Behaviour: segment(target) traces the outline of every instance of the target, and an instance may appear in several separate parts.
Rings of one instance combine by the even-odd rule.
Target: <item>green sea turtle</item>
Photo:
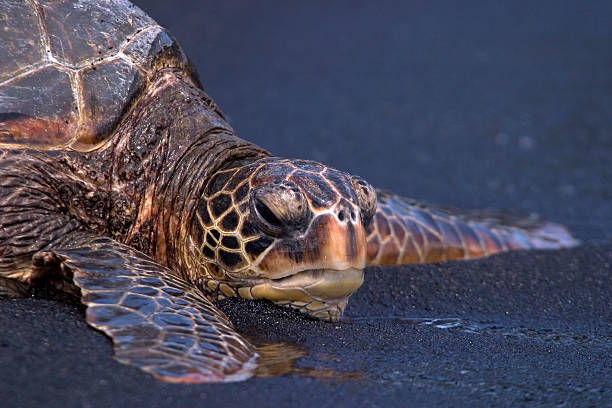
[[[256,349],[235,330],[213,301],[231,296],[270,300],[324,320],[338,320],[351,294],[361,286],[365,266],[468,259],[516,249],[568,247],[577,244],[567,230],[556,224],[497,215],[443,210],[379,191],[360,178],[312,161],[279,158],[236,136],[217,106],[203,91],[197,75],[172,35],[127,0],[5,0],[0,4],[0,296],[24,295],[40,285],[80,299],[87,307],[87,322],[113,338],[117,360],[137,366],[163,380],[178,382],[232,381],[249,377],[257,363]]]

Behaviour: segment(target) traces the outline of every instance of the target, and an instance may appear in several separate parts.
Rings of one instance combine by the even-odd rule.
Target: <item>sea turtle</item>
[[[324,320],[338,320],[350,296],[362,284],[364,266],[428,262],[474,258],[516,249],[568,247],[577,243],[562,225],[492,214],[449,211],[379,191],[360,178],[313,161],[279,158],[236,136],[218,107],[203,90],[197,75],[173,36],[127,0],[4,0],[0,6],[0,276],[0,295],[24,295],[41,286],[77,297],[87,306],[87,322],[113,339],[117,359],[172,382],[230,381],[250,377],[258,359],[254,347],[238,333],[213,301],[231,296],[270,300]]]

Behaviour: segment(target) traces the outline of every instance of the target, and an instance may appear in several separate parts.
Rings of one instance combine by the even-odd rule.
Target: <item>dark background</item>
[[[364,286],[350,301],[347,316],[360,319],[338,324],[318,323],[263,303],[228,301],[222,305],[240,330],[263,341],[284,341],[302,347],[311,353],[296,365],[343,372],[359,371],[360,380],[310,378],[306,373],[226,385],[181,386],[162,384],[133,368],[114,362],[110,340],[86,326],[79,307],[43,300],[0,300],[0,406],[95,406],[237,406],[247,404],[277,406],[390,406],[523,405],[612,406],[612,326],[610,265],[612,261],[612,23],[611,1],[465,2],[237,2],[217,2],[137,1],[140,6],[177,37],[199,72],[204,88],[222,109],[239,135],[281,156],[313,159],[362,176],[378,187],[423,200],[466,208],[493,208],[536,212],[548,219],[568,225],[586,245],[575,250],[506,254],[479,261],[368,269]],[[454,328],[440,328],[404,320],[408,317],[453,318]]]

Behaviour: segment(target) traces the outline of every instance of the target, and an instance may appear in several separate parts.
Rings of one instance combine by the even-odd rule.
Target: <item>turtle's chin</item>
[[[341,316],[347,304],[349,296],[359,288],[363,282],[363,270],[350,268],[345,270],[319,269],[305,270],[283,278],[275,279],[261,279],[250,288],[249,293],[253,298],[261,298],[270,300],[280,305],[293,308],[318,319],[329,321],[337,321]]]

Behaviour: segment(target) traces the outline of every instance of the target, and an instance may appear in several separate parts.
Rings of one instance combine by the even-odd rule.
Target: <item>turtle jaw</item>
[[[304,270],[282,278],[274,279],[267,278],[247,279],[234,283],[235,287],[234,294],[247,299],[267,299],[281,306],[290,307],[315,318],[327,321],[337,321],[341,317],[350,296],[354,292],[362,285],[364,277],[363,269],[357,268],[349,268],[344,270],[322,269],[316,269]]]
[[[362,285],[364,277],[362,269],[350,268],[343,270],[319,269],[305,270],[283,278],[275,279],[266,279],[252,286],[249,292],[253,298],[261,298],[270,300],[280,305],[290,307],[321,320],[336,321],[340,318],[347,304],[349,296]]]

